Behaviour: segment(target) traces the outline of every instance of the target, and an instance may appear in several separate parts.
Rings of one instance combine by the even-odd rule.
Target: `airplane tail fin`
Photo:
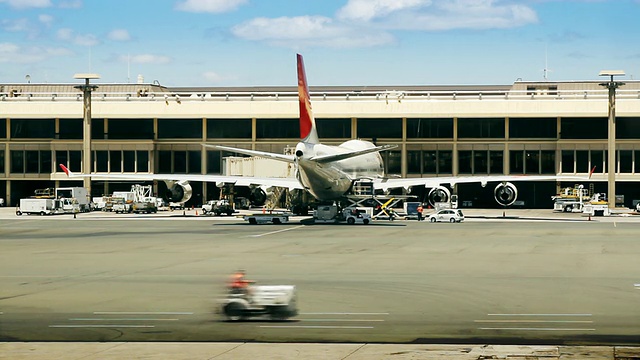
[[[64,164],[59,164],[59,167],[65,172],[68,177],[73,177],[74,175],[71,171],[71,170],[67,168]]]
[[[315,121],[311,107],[309,91],[305,71],[303,59],[302,55],[297,54],[297,65],[298,85],[299,107],[300,115],[299,119],[300,125],[300,137],[302,142],[311,143],[315,144],[319,142]]]

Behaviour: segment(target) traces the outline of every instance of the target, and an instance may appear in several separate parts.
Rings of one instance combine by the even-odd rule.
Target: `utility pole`
[[[615,186],[616,162],[616,128],[615,109],[616,89],[626,83],[614,81],[614,76],[623,76],[626,74],[621,70],[604,70],[599,73],[599,76],[606,76],[610,77],[610,81],[599,84],[602,86],[608,88],[608,160],[607,158],[608,164],[608,191],[607,196],[609,208],[611,209],[615,208],[615,200],[616,190]]]
[[[74,86],[74,88],[81,90],[83,93],[83,136],[82,167],[82,173],[87,174],[91,174],[91,117],[92,119],[91,110],[91,93],[98,88],[98,86],[89,84],[91,79],[97,79],[101,78],[98,74],[83,73],[74,75],[74,79],[85,79],[85,84]],[[88,177],[83,177],[83,186],[87,189],[89,194],[91,194],[91,179]]]

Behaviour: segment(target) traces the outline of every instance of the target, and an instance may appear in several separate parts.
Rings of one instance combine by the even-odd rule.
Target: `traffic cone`
[[[197,216],[198,216],[198,212],[196,209],[195,214]]]

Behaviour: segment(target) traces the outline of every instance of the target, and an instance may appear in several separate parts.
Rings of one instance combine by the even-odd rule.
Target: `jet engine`
[[[439,186],[431,189],[428,194],[428,203],[435,207],[435,204],[441,202],[449,202],[451,197],[451,195],[449,189],[443,186]]]
[[[500,205],[505,206],[510,206],[516,201],[517,197],[517,189],[515,185],[509,182],[504,182],[497,185],[494,190],[494,198]]]
[[[263,206],[265,203],[267,199],[267,195],[266,193],[262,188],[258,187],[254,187],[253,189],[252,187],[250,194],[249,199],[252,205],[257,206]]]
[[[187,201],[191,198],[192,194],[192,188],[188,181],[181,181],[177,182],[171,181],[173,182],[166,182],[167,186],[166,199],[170,202],[183,203]]]

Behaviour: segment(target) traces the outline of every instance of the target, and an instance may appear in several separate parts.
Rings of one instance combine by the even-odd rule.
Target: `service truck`
[[[29,214],[48,215],[64,213],[59,200],[47,198],[26,198],[24,199],[20,199],[20,204],[16,211],[16,215]]]
[[[56,199],[75,199],[75,203],[77,203],[80,212],[91,212],[91,199],[86,188],[82,187],[62,187],[55,189],[55,195]]]
[[[313,218],[315,223],[346,223],[351,225],[356,224],[362,224],[366,225],[370,223],[372,219],[372,208],[360,207],[347,207],[340,212],[337,205],[319,205],[315,211],[314,209]]]

